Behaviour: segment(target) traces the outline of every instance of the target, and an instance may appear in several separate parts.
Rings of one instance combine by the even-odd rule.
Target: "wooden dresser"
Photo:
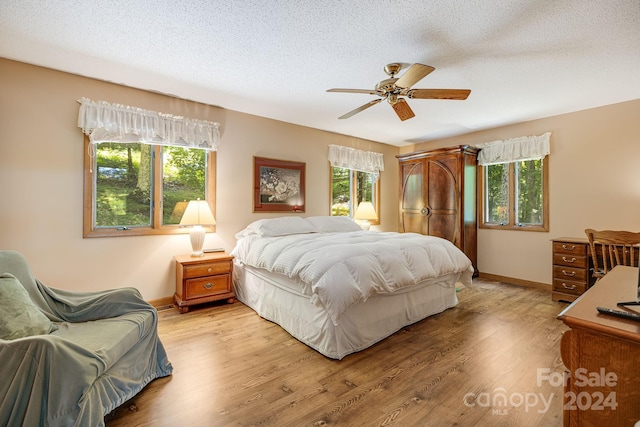
[[[557,316],[571,329],[564,333],[561,342],[561,354],[563,362],[570,376],[565,386],[564,405],[564,426],[633,426],[640,418],[640,322],[599,314],[595,307],[599,306],[616,309],[617,302],[637,300],[638,268],[622,266],[617,266],[562,312]]]
[[[592,276],[592,271],[593,265],[590,252],[588,240],[585,238],[558,238],[553,240],[553,270],[552,299],[555,301],[562,301],[571,302],[581,295],[595,283],[595,279]]]

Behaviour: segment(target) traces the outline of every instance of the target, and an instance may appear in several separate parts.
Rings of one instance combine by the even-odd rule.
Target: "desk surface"
[[[558,318],[571,327],[584,327],[622,338],[629,339],[640,343],[640,322],[601,314],[595,309],[599,306],[620,310],[625,310],[625,308],[617,307],[617,302],[637,300],[638,294],[638,267],[616,266],[585,293],[559,314]],[[640,306],[629,307],[632,311],[640,312]]]

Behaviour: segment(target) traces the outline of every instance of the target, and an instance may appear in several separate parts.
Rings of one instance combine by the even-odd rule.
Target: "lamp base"
[[[370,222],[367,220],[362,220],[360,223],[360,227],[364,230],[370,230],[370,226],[371,226]]]
[[[200,225],[196,225],[191,228],[190,234],[190,238],[192,247],[192,252],[191,257],[200,257],[204,256],[202,249],[204,244],[205,236],[205,231]]]

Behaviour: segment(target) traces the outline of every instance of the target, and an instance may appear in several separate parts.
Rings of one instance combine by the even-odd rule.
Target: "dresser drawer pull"
[[[210,272],[212,272],[212,268],[210,266],[207,271]]]
[[[203,285],[203,287],[207,289],[211,289],[213,286],[214,285],[210,282]]]
[[[576,285],[573,285],[569,286],[565,283],[562,283],[563,288],[571,290],[574,290],[576,287]]]
[[[562,248],[566,250],[571,250],[571,251],[575,249],[577,247],[574,245],[570,245],[564,244],[563,243]]]
[[[574,271],[573,271],[569,273],[565,270],[563,269],[562,271],[563,275],[570,277],[571,277],[575,276],[576,272]]]
[[[570,258],[572,259],[567,259],[564,255],[562,258],[563,261],[567,262],[572,263],[576,261],[576,258],[574,257]]]

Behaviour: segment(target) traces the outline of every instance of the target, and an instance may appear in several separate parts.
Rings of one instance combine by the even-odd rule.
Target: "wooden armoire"
[[[469,257],[477,274],[477,214],[476,210],[477,188],[476,180],[477,166],[477,149],[469,146],[457,146],[455,147],[398,155],[400,176],[399,219],[399,231],[404,232],[412,232],[441,237],[451,241]]]

